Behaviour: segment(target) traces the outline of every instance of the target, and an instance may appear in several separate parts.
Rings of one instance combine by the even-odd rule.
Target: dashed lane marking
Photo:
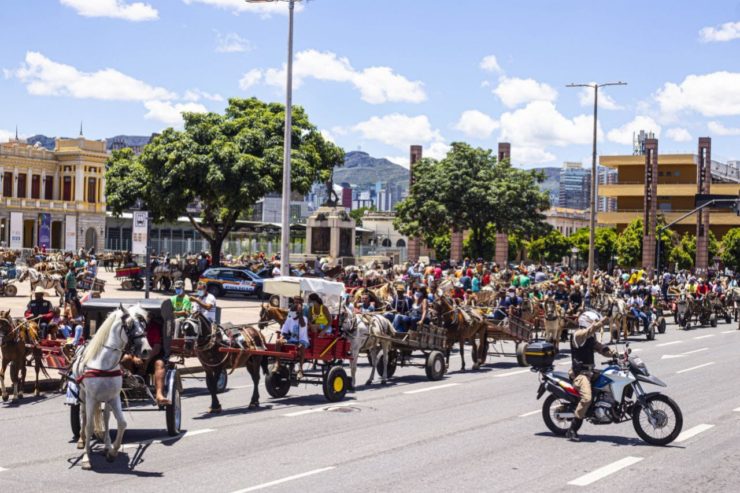
[[[448,383],[450,384],[445,384],[413,390],[402,392],[405,394],[414,394],[443,389],[459,385],[458,383]]]
[[[569,482],[568,484],[578,486],[587,486],[606,477],[643,460],[643,457],[637,457],[629,456],[622,459],[602,467]]]
[[[735,412],[740,412],[740,407],[736,408],[732,411]]]
[[[306,477],[329,471],[335,469],[334,465],[329,467],[321,468],[290,476],[280,479],[239,490],[234,491],[233,493],[246,493],[263,489]]]
[[[677,374],[679,374],[691,371],[705,367],[709,366],[714,364],[714,362],[711,362],[693,367],[678,371]]]
[[[705,335],[699,336],[693,338],[693,339],[698,340],[707,338],[714,337],[714,334],[709,334]]]
[[[522,418],[538,414],[542,411],[540,410],[537,410],[529,412],[519,415],[520,418]]]
[[[720,333],[724,334],[735,333],[740,333],[740,330],[734,329],[732,330],[723,331]]]
[[[700,424],[682,432],[675,440],[677,442],[683,442],[693,437],[714,427],[714,425],[708,424]]]
[[[657,343],[656,347],[662,347],[682,343],[685,341],[677,340],[679,341],[674,341],[658,344]]]
[[[300,411],[283,414],[283,416],[288,417],[293,417],[322,412],[329,411],[332,409],[350,406],[354,403],[345,403],[343,404],[339,404],[330,406],[326,406]]]
[[[1,467],[0,468],[0,472],[7,471],[8,469]]]
[[[701,352],[708,350],[707,346],[703,348],[701,348],[683,353],[681,354],[686,355],[688,355],[696,353]]]
[[[505,373],[499,374],[494,375],[494,377],[498,378],[511,376],[525,373],[529,373],[532,372],[528,369],[523,369],[525,370],[518,370]]]

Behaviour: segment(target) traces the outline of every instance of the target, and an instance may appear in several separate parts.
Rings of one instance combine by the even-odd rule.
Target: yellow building
[[[18,139],[5,143],[0,143],[0,243],[13,249],[28,248],[38,245],[53,249],[72,250],[95,247],[99,252],[103,249],[105,230],[105,163],[107,155],[104,141],[88,140],[81,136],[76,139],[56,139],[55,149],[51,151],[39,145],[30,145]]]
[[[600,225],[613,225],[619,230],[624,229],[633,219],[643,218],[643,212],[645,189],[645,155],[624,155],[620,156],[600,156],[600,165],[618,170],[617,183],[599,185],[598,196],[616,199],[616,211],[598,213],[597,220]],[[697,156],[692,154],[658,154],[658,176],[657,197],[658,217],[663,216],[667,222],[672,222],[691,210],[695,208],[695,196],[697,192]],[[711,194],[736,195],[740,192],[736,169],[720,163],[712,162],[713,178],[711,186]],[[711,229],[719,239],[732,227],[740,227],[740,219],[734,211],[712,209],[710,220]],[[696,235],[696,224],[697,216],[693,215],[684,219],[672,228],[680,234],[688,232]]]

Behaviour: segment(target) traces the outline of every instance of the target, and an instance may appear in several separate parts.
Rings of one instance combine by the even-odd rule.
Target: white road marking
[[[736,408],[732,411],[736,412],[740,412],[740,406],[739,408]]]
[[[159,439],[155,439],[145,440],[140,442],[136,442],[125,444],[121,446],[121,450],[124,450],[126,448],[138,447],[142,445],[160,444],[180,439],[199,435],[216,431],[216,429],[208,428],[203,429],[188,431],[179,435],[170,437],[166,437]]]
[[[734,329],[732,330],[723,331],[720,333],[724,334],[735,333],[740,333],[740,330]]]
[[[541,412],[541,410],[537,410],[529,412],[519,415],[520,418],[522,418],[530,416],[537,414]]]
[[[343,403],[345,404],[340,404],[329,406],[324,406],[319,408],[315,408],[306,410],[289,413],[283,414],[283,416],[288,417],[293,417],[316,413],[320,412],[329,411],[332,409],[350,406],[354,403]]]
[[[405,394],[413,394],[431,391],[447,388],[459,385],[458,383],[448,383],[450,384],[446,384],[429,387],[408,391],[402,392]]]
[[[706,424],[701,424],[682,432],[675,440],[677,442],[682,442],[687,440],[697,435],[714,427],[714,425]]]
[[[0,468],[0,472],[7,471],[8,469],[1,467]]]
[[[298,479],[310,476],[335,469],[335,466],[327,467],[310,471],[269,482],[232,492],[233,493],[246,493],[263,489],[273,486],[281,484]]]
[[[714,364],[714,362],[710,362],[704,364],[693,367],[686,369],[678,371],[677,374],[679,374],[687,372],[705,367],[709,366]]]
[[[511,372],[499,374],[494,375],[494,377],[500,378],[501,377],[506,377],[525,373],[529,373],[532,372],[528,369],[524,369],[524,370],[511,371]]]
[[[643,460],[643,458],[629,456],[607,465],[569,482],[568,484],[578,486],[587,486],[614,473],[639,462]]]
[[[708,350],[709,349],[705,347],[703,348],[702,348],[682,353],[682,355],[688,355],[704,351]]]
[[[685,341],[677,340],[679,341],[674,341],[658,344],[657,343],[656,347],[662,347],[682,343]]]
[[[714,334],[710,334],[706,335],[694,337],[695,340],[698,340],[707,338],[714,337]]]
[[[631,352],[639,352],[643,351],[643,348],[634,348],[636,349],[632,349]]]
[[[233,390],[240,389],[252,388],[254,386],[251,384],[249,385],[233,386],[229,386],[228,388]]]

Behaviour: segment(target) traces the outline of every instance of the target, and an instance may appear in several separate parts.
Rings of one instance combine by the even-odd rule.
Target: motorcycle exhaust
[[[571,412],[557,412],[556,414],[555,412],[555,417],[562,420],[569,419],[575,419],[575,414]]]

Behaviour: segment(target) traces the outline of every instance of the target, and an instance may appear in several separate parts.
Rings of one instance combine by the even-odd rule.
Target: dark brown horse
[[[462,364],[461,369],[466,370],[464,354],[465,348],[464,344],[466,340],[471,342],[472,347],[473,369],[478,370],[486,358],[486,329],[485,320],[473,311],[466,311],[464,307],[458,306],[446,296],[440,296],[435,300],[433,307],[437,320],[447,331],[447,363],[449,367],[450,353],[456,341],[459,345]]]
[[[281,328],[287,318],[287,311],[280,308],[272,304],[266,304],[262,303],[261,307],[258,326],[260,330],[264,330],[267,326],[269,322],[276,322]]]
[[[11,371],[11,381],[13,385],[13,401],[22,399],[26,375],[26,356],[29,351],[34,357],[36,377],[35,382],[34,395],[39,396],[39,372],[43,371],[46,376],[46,370],[42,367],[41,356],[41,350],[38,345],[38,327],[36,323],[23,320],[19,321],[13,320],[10,316],[10,310],[6,311],[0,311],[0,354],[2,361],[0,368],[0,386],[3,401],[7,401],[9,397],[5,384],[5,371],[8,366]]]
[[[206,374],[206,381],[208,390],[211,396],[211,405],[208,413],[217,413],[221,411],[221,406],[217,395],[218,389],[217,383],[222,372],[230,369],[230,373],[239,367],[245,366],[253,381],[253,391],[249,407],[251,409],[259,406],[259,394],[260,368],[267,374],[267,359],[260,356],[250,355],[247,351],[266,350],[266,342],[261,332],[253,327],[234,327],[228,331],[219,325],[210,322],[200,314],[196,314],[181,323],[181,329],[186,338],[194,339],[194,348],[197,356]],[[247,352],[221,352],[219,348],[239,349]]]

